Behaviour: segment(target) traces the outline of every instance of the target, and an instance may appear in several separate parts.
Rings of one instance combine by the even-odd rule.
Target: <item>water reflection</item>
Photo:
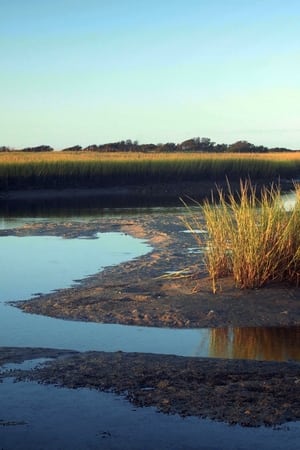
[[[0,230],[15,228],[29,224],[53,221],[57,223],[64,222],[67,220],[84,222],[85,223],[95,219],[110,218],[133,218],[139,215],[143,215],[155,213],[159,213],[164,214],[173,212],[180,215],[186,212],[182,206],[178,207],[160,207],[120,208],[106,207],[108,208],[90,208],[87,204],[86,208],[70,208],[66,210],[41,208],[31,212],[31,216],[28,216],[28,212],[25,208],[24,211],[12,210],[3,214],[0,207]]]
[[[286,211],[290,211],[294,209],[297,200],[297,196],[295,192],[293,191],[290,192],[285,194],[282,194],[281,198],[282,202],[282,203]]]
[[[209,357],[235,358],[240,359],[271,360],[281,361],[292,360],[300,361],[300,326],[295,327],[256,327],[234,328],[222,328],[212,329],[210,333],[209,352]]]
[[[13,379],[5,379],[0,385],[0,419],[16,426],[0,426],[0,448],[14,450],[42,449],[47,450],[109,449],[113,450],[194,449],[237,450],[257,449],[272,450],[294,450],[299,448],[300,427],[298,422],[291,422],[285,427],[274,429],[270,427],[260,427],[254,428],[228,425],[224,423],[195,417],[182,417],[178,415],[158,414],[154,407],[135,408],[124,399],[113,394],[86,389],[69,389],[29,382],[14,383]]]
[[[146,253],[151,249],[145,242],[121,233],[99,233],[92,239],[67,239],[45,236],[29,236],[25,237],[9,236],[0,238],[0,262],[1,266],[0,283],[0,346],[34,346],[72,349],[81,351],[90,350],[141,352],[207,357],[234,358],[241,358],[263,360],[300,360],[300,327],[284,328],[231,328],[178,330],[174,329],[127,326],[68,321],[24,313],[16,308],[10,306],[4,301],[30,298],[35,292],[47,293],[54,289],[70,286],[74,283],[74,279],[81,278],[96,272],[108,265],[117,264]]]
[[[67,197],[61,196],[47,198],[47,196],[39,198],[24,198],[6,199],[4,194],[0,199],[0,215],[11,216],[49,216],[57,215],[64,216],[72,214],[77,216],[98,213],[102,210],[107,209],[133,209],[159,207],[182,207],[182,203],[177,195],[165,196],[163,189],[161,195],[145,195],[137,192],[133,195],[129,195],[126,189],[123,193],[119,192],[114,195],[100,195],[99,192],[88,191],[88,195],[80,196],[77,191]]]
[[[1,271],[0,278],[1,282],[0,301],[27,299],[35,293],[47,293],[54,289],[67,287],[73,284],[75,279],[80,279],[97,272],[107,266],[118,264],[147,253],[151,248],[143,241],[121,233],[111,232],[109,233],[98,233],[92,238],[67,239],[54,236],[28,236],[24,237],[12,236],[0,237],[0,261]]]

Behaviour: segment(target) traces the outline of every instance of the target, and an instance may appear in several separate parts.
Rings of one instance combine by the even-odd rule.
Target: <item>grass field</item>
[[[299,178],[300,174],[300,153],[233,154],[207,153],[153,153],[149,154],[141,153],[125,153],[59,152],[43,153],[9,152],[0,154],[0,190],[11,189],[82,187],[107,187],[121,185],[145,184],[190,181],[223,181],[227,178],[231,181],[248,178],[255,179],[271,180]]]

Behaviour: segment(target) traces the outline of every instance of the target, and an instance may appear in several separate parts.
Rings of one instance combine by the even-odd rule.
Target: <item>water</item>
[[[28,299],[35,293],[46,293],[52,290],[74,285],[74,279],[81,279],[98,271],[109,265],[117,264],[151,251],[149,245],[143,241],[121,233],[98,233],[92,238],[66,239],[52,236],[0,237],[1,288],[0,293],[0,346],[33,347],[47,347],[83,351],[90,350],[140,352],[210,357],[258,359],[263,360],[300,360],[300,327],[284,328],[274,328],[200,329],[176,329],[143,327],[70,321],[26,313],[4,302],[8,301]]]
[[[152,249],[144,242],[119,233],[96,234],[95,239],[64,239],[56,237],[0,237],[1,286],[0,293],[0,346],[39,347],[65,348],[79,350],[132,351],[182,355],[186,356],[245,357],[256,359],[300,359],[300,328],[262,328],[177,330],[75,322],[27,314],[5,303],[8,300],[15,300],[28,298],[37,292],[46,292],[74,284],[74,280],[93,274],[107,265],[116,264],[148,252]],[[269,450],[294,450],[299,444],[300,423],[290,423],[275,430],[269,428],[249,429],[192,417],[188,418],[158,414],[154,408],[136,408],[119,396],[83,389],[72,390],[41,385],[31,382],[14,382],[8,375],[0,385],[0,448],[4,450],[17,450],[40,449],[46,450],[119,449],[133,449],[212,450],[219,449],[228,450],[262,448]],[[3,366],[2,371],[18,368],[29,370],[44,359]],[[8,226],[19,226],[18,219],[13,219]],[[2,227],[7,228],[7,221],[2,220]],[[24,218],[21,223],[29,222]]]
[[[282,196],[281,197],[283,205],[286,211],[292,211],[295,206],[297,199],[296,193],[292,191],[288,192],[290,193],[282,194]]]
[[[151,450],[155,449],[174,450],[249,450],[254,448],[268,450],[296,450],[299,445],[299,423],[290,423],[286,426],[279,427],[276,431],[270,428],[244,428],[191,417],[184,419],[176,415],[167,415],[159,414],[151,407],[136,409],[121,397],[111,394],[83,389],[73,390],[24,382],[14,383],[8,377],[0,386],[1,403],[0,408],[0,448],[4,450],[81,450],[85,449],[136,450]],[[11,424],[1,427],[1,420]]]
[[[125,234],[112,232],[114,233],[97,233],[94,238],[86,238],[68,239],[52,236],[30,236],[22,237],[14,236],[0,237],[0,247],[1,285],[0,300],[12,300],[27,299],[35,293],[47,293],[55,289],[67,287],[73,284],[75,279],[84,278],[101,270],[106,266],[115,265],[146,253],[152,249],[145,242]]]
[[[116,264],[149,252],[151,248],[143,241],[121,233],[98,233],[94,239],[66,239],[50,236],[40,236],[18,237],[14,236],[0,237],[1,290],[0,295],[0,346],[20,346],[62,348],[82,351],[89,350],[154,352],[167,354],[196,355],[200,339],[206,340],[207,330],[176,330],[68,321],[31,314],[26,314],[4,302],[9,301],[28,299],[35,293],[45,293],[74,284],[73,280],[93,274],[107,265]]]

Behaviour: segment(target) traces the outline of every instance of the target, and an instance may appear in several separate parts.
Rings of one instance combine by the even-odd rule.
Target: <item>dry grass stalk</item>
[[[212,290],[216,293],[217,279],[229,275],[233,276],[236,286],[240,288],[259,288],[271,281],[287,281],[299,284],[300,278],[300,189],[296,185],[297,200],[292,211],[286,211],[283,204],[279,187],[265,188],[257,196],[255,188],[250,181],[240,182],[240,191],[236,194],[232,192],[229,185],[229,194],[225,196],[221,190],[218,191],[218,200],[206,201],[203,206],[199,205],[204,216],[208,233],[208,237],[206,243],[198,234],[193,234],[199,246],[206,248],[204,256],[206,267],[212,281]],[[184,220],[191,232],[200,220],[195,217],[196,213],[190,210],[191,216]]]

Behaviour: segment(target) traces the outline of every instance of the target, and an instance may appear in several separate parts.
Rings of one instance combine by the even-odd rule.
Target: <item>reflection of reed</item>
[[[211,330],[210,337],[209,356],[212,357],[246,359],[269,360],[285,361],[283,360],[295,360],[300,361],[300,327],[270,327],[266,328],[260,327],[249,327],[247,328],[217,328]]]

